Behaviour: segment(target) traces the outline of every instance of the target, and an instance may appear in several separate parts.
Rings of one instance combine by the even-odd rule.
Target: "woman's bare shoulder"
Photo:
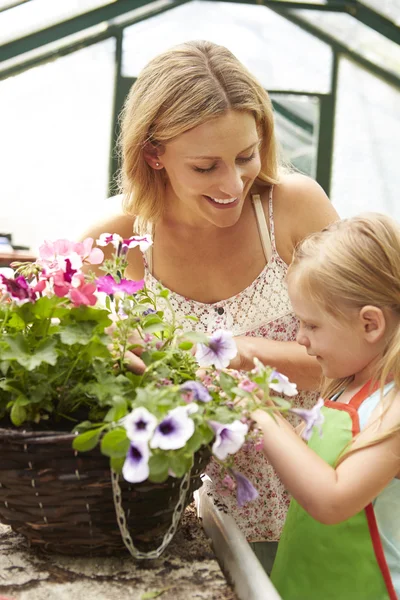
[[[290,235],[294,246],[310,234],[322,229],[340,218],[322,187],[315,180],[299,173],[290,173],[282,176],[280,182],[274,187],[274,210],[275,222],[285,223],[285,229]]]

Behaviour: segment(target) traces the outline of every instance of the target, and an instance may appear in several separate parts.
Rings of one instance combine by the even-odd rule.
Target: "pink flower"
[[[143,236],[133,236],[124,240],[119,234],[102,233],[96,243],[100,246],[106,246],[111,243],[115,249],[121,248],[122,252],[126,253],[128,249],[133,248],[139,246],[141,252],[145,252],[152,244],[151,236],[147,235]]]
[[[104,253],[98,248],[92,249],[93,242],[93,238],[86,238],[83,242],[79,243],[72,242],[68,240],[61,239],[54,242],[46,241],[39,247],[39,258],[37,262],[48,273],[61,270],[64,272],[71,271],[75,272],[80,270],[84,262],[92,264],[100,264],[104,258]]]
[[[99,278],[96,281],[97,290],[109,294],[122,293],[133,294],[140,290],[144,287],[144,280],[135,281],[126,279],[122,279],[118,284],[115,280],[111,275],[107,275]]]
[[[96,288],[95,284],[91,283],[86,283],[83,274],[74,275],[69,293],[69,297],[74,306],[86,305],[95,306],[97,299],[94,293],[96,292]]]
[[[18,304],[23,304],[27,302],[33,302],[37,299],[33,289],[31,289],[24,276],[19,276],[14,279],[10,278],[6,278],[4,275],[0,274],[0,291],[1,289],[5,292]]]
[[[251,381],[247,378],[246,378],[238,384],[238,387],[250,393],[251,393],[256,389],[258,388],[257,384]]]

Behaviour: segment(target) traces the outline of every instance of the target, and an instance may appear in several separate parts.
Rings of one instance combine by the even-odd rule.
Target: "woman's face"
[[[207,226],[228,227],[234,225],[240,217],[245,199],[261,167],[259,152],[259,137],[254,117],[250,113],[230,110],[223,115],[196,127],[182,134],[166,145],[164,151],[157,159],[165,169],[168,177],[167,192],[167,218],[178,219],[194,226]]]

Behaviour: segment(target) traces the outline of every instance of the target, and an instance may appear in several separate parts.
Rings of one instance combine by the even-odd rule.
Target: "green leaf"
[[[56,343],[55,339],[46,339],[38,343],[37,347],[31,351],[27,342],[24,338],[22,334],[18,334],[15,338],[7,338],[9,349],[4,351],[2,357],[4,359],[15,360],[29,371],[31,371],[42,364],[43,362],[54,366],[57,361],[57,353],[55,349]]]
[[[160,291],[158,295],[161,297],[166,298],[168,298],[169,294],[169,290],[165,289],[164,289]]]
[[[237,381],[231,376],[223,372],[221,372],[219,376],[219,382],[223,390],[229,395],[230,395],[232,388],[236,387],[237,383]]]
[[[115,397],[117,398],[113,399],[114,404],[107,413],[104,418],[104,422],[114,422],[118,421],[126,415],[128,411],[127,403],[125,399],[119,397]]]
[[[177,478],[183,477],[186,472],[192,467],[193,463],[193,458],[192,454],[185,454],[181,451],[173,452],[169,457],[169,466],[170,468]]]
[[[171,588],[169,587],[170,588],[166,588],[159,590],[149,591],[142,594],[140,600],[151,600],[155,598],[159,597]]]
[[[111,457],[110,460],[110,466],[113,470],[119,474],[123,473],[122,472],[122,469],[125,461],[125,457],[118,457],[120,458]]]
[[[64,327],[61,331],[60,336],[62,342],[67,345],[72,345],[77,344],[86,345],[90,342],[94,332],[94,328],[97,324],[95,322],[89,323],[79,322],[81,323],[73,323]]]
[[[14,312],[8,320],[7,323],[7,328],[18,330],[21,330],[25,328],[25,323],[23,319],[22,319],[20,315]]]
[[[193,348],[193,343],[189,341],[183,341],[185,342],[181,342],[178,347],[182,350],[186,351],[187,350],[191,350],[189,349]]]
[[[83,433],[74,438],[72,446],[76,450],[81,452],[85,452],[91,450],[96,447],[99,441],[102,430],[101,428],[90,430]]]
[[[107,432],[102,439],[101,444],[101,452],[106,455],[112,458],[116,458],[125,457],[128,451],[130,445],[130,441],[127,437],[125,429],[121,428],[117,428]]]
[[[15,402],[14,402],[11,410],[10,417],[13,424],[18,427],[19,426],[26,420],[27,414],[27,413],[24,407],[17,401]]]
[[[150,481],[157,483],[163,482],[168,478],[169,462],[168,457],[164,454],[154,454],[150,457],[149,462],[149,471],[150,469],[149,477]]]
[[[161,322],[152,324],[144,326],[143,327],[143,332],[146,333],[160,333],[169,330],[169,326]]]

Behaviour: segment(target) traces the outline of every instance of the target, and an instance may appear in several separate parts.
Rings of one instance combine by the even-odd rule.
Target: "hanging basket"
[[[144,482],[139,484],[130,484],[109,469],[109,460],[97,448],[89,452],[79,453],[72,449],[73,434],[53,431],[31,432],[0,428],[0,522],[11,526],[14,531],[25,536],[31,545],[38,546],[44,550],[70,554],[109,554],[127,548],[135,558],[155,558],[160,555],[174,535],[184,508],[191,502],[193,492],[201,486],[200,474],[204,471],[211,455],[207,447],[197,452],[191,473],[182,479],[170,477],[163,483]]]

